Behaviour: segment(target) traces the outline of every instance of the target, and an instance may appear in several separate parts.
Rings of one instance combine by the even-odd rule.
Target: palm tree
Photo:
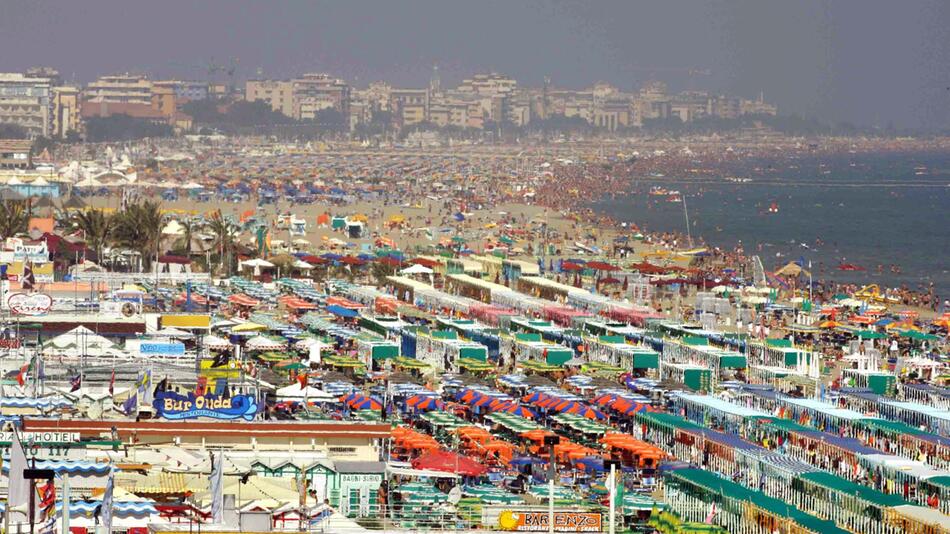
[[[127,205],[125,209],[117,215],[117,221],[114,235],[118,243],[123,246],[136,251],[140,254],[143,272],[149,270],[153,259],[158,255],[163,226],[162,215],[158,203],[148,200]]]
[[[216,210],[211,216],[208,221],[208,231],[213,235],[213,240],[212,247],[218,251],[221,271],[230,276],[231,264],[229,254],[234,249],[235,239],[239,230],[237,226],[221,214],[220,210]]]
[[[20,200],[7,200],[0,203],[0,238],[4,239],[27,231],[29,219],[25,202]]]
[[[101,263],[103,260],[102,256],[104,247],[112,236],[115,227],[116,217],[108,214],[104,210],[98,209],[88,209],[81,211],[74,212],[75,221],[76,225],[83,231],[85,241],[92,249],[96,254],[97,261]]]
[[[174,246],[176,250],[182,250],[185,256],[190,258],[192,250],[192,241],[195,233],[199,226],[197,222],[192,219],[183,219],[180,224],[182,231],[181,235],[175,242]]]

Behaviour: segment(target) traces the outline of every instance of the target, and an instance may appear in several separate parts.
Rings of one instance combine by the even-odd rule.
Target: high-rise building
[[[321,109],[336,109],[348,122],[351,90],[347,83],[323,73],[311,73],[292,80],[292,92],[294,112],[293,117],[299,120],[312,120]]]
[[[293,87],[292,83],[288,81],[272,80],[247,80],[245,87],[245,99],[250,102],[262,101],[270,105],[271,109],[281,113],[288,117],[293,117],[294,113],[293,92]]]
[[[53,134],[59,137],[65,137],[71,132],[75,132],[80,133],[82,129],[80,88],[72,86],[59,86],[53,88]]]
[[[143,75],[135,75],[126,73],[104,76],[87,85],[84,91],[85,100],[95,103],[135,104],[152,105],[153,82]]]
[[[52,118],[52,82],[50,78],[26,76],[20,73],[0,73],[0,123],[14,124],[23,128],[32,136],[51,136],[53,123]]]

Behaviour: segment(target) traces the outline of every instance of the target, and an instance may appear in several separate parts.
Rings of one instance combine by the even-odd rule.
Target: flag
[[[80,374],[70,379],[71,388],[70,392],[74,392],[80,389],[82,384],[82,375]]]
[[[113,507],[114,474],[114,470],[110,467],[106,488],[97,514],[101,524],[106,532],[111,532],[112,525]]]
[[[203,376],[198,376],[195,391],[195,396],[197,397],[202,396],[206,394],[207,386],[207,377]]]
[[[56,507],[55,506],[56,496],[54,480],[50,480],[45,483],[36,487],[39,502],[38,507],[39,516],[43,521],[47,521],[55,516]]]
[[[228,364],[230,359],[230,354],[226,352],[215,355],[211,364],[211,368],[216,368],[224,366]]]
[[[24,270],[21,282],[21,288],[24,290],[31,291],[34,289],[36,281],[35,276],[33,272],[31,263],[24,264]]]
[[[19,438],[19,434],[15,429],[10,449],[10,458],[7,505],[7,509],[11,519],[10,523],[12,524],[12,512],[17,511],[23,515],[22,521],[28,521],[29,519],[27,508],[30,496],[29,482],[24,477],[24,470],[28,467],[26,455]]]
[[[113,367],[111,374],[110,382],[108,391],[109,391],[110,396],[114,396],[115,375],[115,370]]]
[[[27,373],[32,369],[33,365],[33,360],[31,359],[30,361],[22,366],[17,374],[16,379],[20,386],[24,386],[26,378]]]
[[[212,523],[217,524],[224,524],[224,494],[223,496],[224,486],[223,478],[224,472],[224,455],[223,451],[219,451],[217,456],[213,456],[210,486],[212,496],[211,513]]]
[[[167,375],[157,384],[153,392],[155,394],[166,391],[169,385]]]
[[[710,510],[704,521],[707,524],[712,524],[717,514],[717,507],[714,501],[711,506]]]
[[[126,400],[123,404],[123,410],[126,415],[131,415],[133,411],[137,408],[138,400],[138,392],[136,392]]]
[[[300,385],[301,389],[303,389],[307,388],[309,380],[309,376],[308,373],[302,373],[298,374],[297,379]]]

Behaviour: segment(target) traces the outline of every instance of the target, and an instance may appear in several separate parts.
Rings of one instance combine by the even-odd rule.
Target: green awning
[[[719,362],[720,368],[731,369],[743,369],[747,367],[746,356],[735,355],[733,356],[721,356]]]
[[[638,353],[633,356],[633,369],[659,369],[659,354]]]
[[[855,483],[823,471],[816,471],[798,475],[801,479],[836,492],[854,497],[872,504],[883,507],[891,507],[911,504],[896,494],[885,494],[872,488]]]

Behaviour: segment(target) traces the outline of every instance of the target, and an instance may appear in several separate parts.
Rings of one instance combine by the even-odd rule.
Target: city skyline
[[[627,92],[654,77],[668,82],[672,90],[697,89],[752,98],[762,92],[784,112],[858,124],[938,129],[946,128],[950,114],[947,104],[948,29],[942,23],[950,7],[942,2],[918,1],[914,10],[891,4],[856,2],[773,4],[752,2],[664,3],[660,5],[613,2],[590,9],[573,2],[480,3],[472,5],[425,2],[269,5],[252,2],[144,5],[97,1],[81,5],[52,2],[3,5],[0,20],[0,46],[18,47],[19,53],[5,59],[0,71],[22,71],[35,64],[56,67],[66,78],[86,82],[102,75],[127,71],[145,71],[159,78],[201,79],[210,63],[226,67],[236,58],[236,78],[255,78],[260,67],[265,78],[286,78],[306,72],[327,72],[359,88],[380,79],[401,87],[425,87],[433,65],[438,65],[445,84],[455,84],[474,72],[501,72],[528,86],[539,86],[547,75],[559,87],[578,89],[602,79]],[[42,42],[24,33],[24,29],[46,28]]]

